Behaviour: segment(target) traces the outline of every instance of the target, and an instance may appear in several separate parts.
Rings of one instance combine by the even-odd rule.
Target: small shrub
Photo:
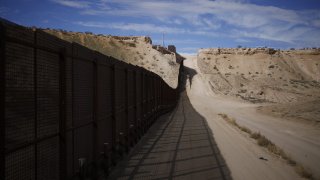
[[[112,46],[116,46],[115,42],[112,40],[110,40],[109,44]]]
[[[265,136],[262,135],[261,134],[257,140],[258,145],[260,146],[267,147],[272,144]]]
[[[253,133],[249,136],[254,139],[256,139],[260,138],[261,134],[256,132]]]
[[[309,179],[312,179],[313,177],[311,173],[306,170],[303,166],[299,165],[295,167],[295,171],[302,177]]]
[[[168,61],[168,63],[170,66],[174,66],[176,64],[172,61]]]
[[[240,89],[239,93],[246,93],[247,91],[247,89]]]
[[[253,133],[252,132],[251,130],[245,127],[240,126],[240,128],[239,126],[240,130],[249,134]]]
[[[127,42],[128,46],[132,47],[136,47],[136,44],[134,43],[128,43]]]
[[[297,164],[297,162],[290,158],[288,158],[287,163],[292,166],[298,165]]]
[[[222,117],[224,119],[228,118],[229,117],[225,114],[219,113],[218,115]]]

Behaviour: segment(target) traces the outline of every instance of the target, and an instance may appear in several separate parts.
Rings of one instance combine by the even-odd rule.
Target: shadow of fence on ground
[[[147,135],[130,155],[116,167],[109,177],[109,179],[196,179],[231,179],[230,172],[221,154],[213,137],[213,133],[207,124],[206,119],[199,114],[193,107],[185,91],[182,90],[179,104],[171,115],[168,114],[160,118],[149,131]],[[195,69],[185,68],[182,82],[185,86],[187,80],[190,81],[190,87],[192,82],[192,78],[196,73]]]

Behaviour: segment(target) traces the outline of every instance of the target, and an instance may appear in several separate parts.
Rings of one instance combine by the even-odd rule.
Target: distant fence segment
[[[1,72],[1,110],[0,114],[1,146],[1,164],[0,177],[5,177],[6,180],[17,179],[68,179],[75,177],[94,176],[98,174],[99,169],[107,172],[110,166],[116,163],[118,159],[132,147],[147,130],[158,116],[173,109],[177,102],[179,94],[178,89],[172,89],[159,76],[140,67],[127,64],[111,57],[106,56],[77,44],[63,41],[40,30],[33,30],[19,26],[3,23],[0,30],[1,60],[0,64]]]

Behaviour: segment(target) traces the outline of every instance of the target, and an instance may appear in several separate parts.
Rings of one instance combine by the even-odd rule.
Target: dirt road
[[[280,160],[271,156],[259,147],[258,147],[249,139],[233,128],[231,128],[216,115],[219,113],[224,113],[231,117],[235,118],[240,125],[245,126],[254,131],[260,132],[273,142],[280,147],[295,160],[302,163],[306,167],[310,169],[315,176],[319,178],[320,156],[320,131],[314,127],[293,122],[282,120],[259,114],[255,110],[256,105],[249,104],[231,99],[219,97],[213,94],[202,79],[197,67],[195,57],[189,57],[185,62],[186,69],[191,72],[187,72],[192,78],[192,85],[186,84],[188,95],[192,104],[199,113],[204,116],[213,132],[215,132],[214,137],[231,171],[232,176],[236,179],[298,179],[297,175],[293,173],[293,169]],[[264,162],[257,159],[261,156],[266,157],[270,161]]]

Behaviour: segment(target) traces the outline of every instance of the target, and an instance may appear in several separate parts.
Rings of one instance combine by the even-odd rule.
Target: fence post
[[[6,38],[5,33],[5,29],[4,25],[0,22],[0,148],[1,146],[0,155],[0,177],[4,177],[5,180],[5,79],[6,81],[5,74],[5,66],[6,62],[5,55],[5,40]]]
[[[155,119],[157,118],[157,106],[156,108],[157,101],[156,96],[157,98],[157,79],[155,75],[153,75],[153,84],[154,92],[153,90],[154,94],[154,95],[153,99],[154,97],[153,108],[154,106]]]
[[[149,126],[150,120],[150,96],[149,98],[150,94],[150,76],[148,71],[146,74],[146,114],[147,114],[146,118],[147,116],[146,121],[146,127],[145,131],[147,132]]]
[[[116,117],[116,105],[115,98],[116,92],[115,94],[116,88],[115,89],[116,75],[116,63],[115,61],[111,68],[112,70],[112,83],[111,81],[112,87],[112,121],[112,148],[111,159],[113,166],[116,162],[115,163],[116,159],[115,155],[117,154],[116,150],[117,144],[117,140]]]
[[[59,166],[60,168],[60,179],[66,179],[67,174],[66,171],[67,168],[66,163],[66,116],[66,77],[65,73],[66,59],[66,50],[67,49],[63,48],[60,51],[59,58],[60,62],[59,63],[60,68],[59,69],[59,82],[60,86],[59,95],[60,99],[59,100],[60,111],[59,118],[60,119],[59,126],[59,136],[60,134],[59,145],[60,149],[59,150],[60,156],[59,154],[60,162]]]
[[[160,80],[160,101],[161,111],[163,111],[163,82],[164,81]]]
[[[139,99],[139,101],[138,101],[137,102],[137,109],[139,105],[140,112],[139,110],[139,114],[137,113],[138,118],[139,116],[138,127],[137,131],[138,133],[138,139],[140,139],[142,135],[141,127],[143,126],[141,126],[142,122],[142,95],[141,97],[142,93],[142,73],[140,67],[137,67],[137,72],[139,75],[139,79],[140,85],[139,83],[140,88],[137,85],[137,89],[141,89],[139,90],[141,91],[137,91],[137,94],[140,94]],[[137,97],[137,101],[138,99]]]
[[[132,103],[134,107],[134,119],[133,136],[133,142],[132,147],[135,143],[136,145],[137,139],[137,133],[136,131],[138,127],[137,116],[137,89],[136,91],[137,83],[136,79],[137,75],[137,71],[135,66],[133,69],[133,78],[134,76],[133,81],[134,79],[133,86],[133,92],[134,90],[133,95],[134,93],[133,99],[133,103]]]
[[[153,87],[152,85],[153,89],[153,107],[154,121],[155,121],[157,117],[156,110],[156,77],[153,73],[152,79]]]
[[[71,145],[72,151],[71,157],[72,155],[71,162],[71,173],[73,176],[75,167],[74,158],[75,157],[74,154],[75,154],[74,147],[75,138],[74,137],[74,133],[75,117],[74,119],[75,111],[74,113],[75,105],[75,99],[74,95],[75,85],[74,79],[75,65],[76,61],[74,57],[75,55],[75,50],[74,43],[72,43],[71,46],[71,66],[71,115],[72,113],[71,120]]]
[[[125,125],[126,133],[123,135],[125,135],[124,140],[125,152],[128,153],[129,149],[130,135],[131,127],[129,119],[129,93],[128,76],[128,69],[127,65],[124,66],[125,78],[125,120],[126,118]]]
[[[97,60],[95,56],[93,59],[93,93],[93,127],[93,158],[96,162],[97,158],[97,152],[96,150],[98,137],[97,128],[97,94],[97,75],[98,77],[97,70]],[[94,55],[96,55],[96,52],[94,52]]]
[[[38,116],[37,113],[38,108],[37,103],[38,98],[37,95],[38,94],[37,91],[38,86],[37,83],[37,69],[38,71],[37,64],[37,30],[35,30],[34,33],[34,40],[33,42],[35,46],[33,48],[34,62],[33,60],[34,66],[34,86],[34,107],[35,111],[34,128],[34,141],[35,139],[34,146],[34,154],[35,158],[34,160],[35,166],[34,170],[35,176],[35,180],[37,180],[37,168],[38,170],[37,164],[38,166],[37,159],[37,136],[38,138],[37,131],[37,126],[38,122],[37,117]]]
[[[144,85],[144,72],[142,68],[141,69],[141,132],[143,136],[144,132],[144,120],[145,122],[144,113],[144,97],[143,95],[145,90],[143,89]]]

